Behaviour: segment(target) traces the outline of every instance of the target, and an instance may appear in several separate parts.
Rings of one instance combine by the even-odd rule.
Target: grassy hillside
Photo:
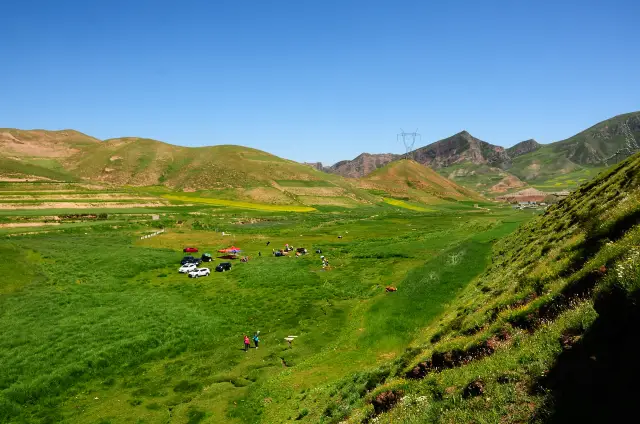
[[[327,180],[327,175],[307,166],[283,159],[258,150],[239,146],[221,146],[190,148],[171,145],[154,140],[137,138],[105,140],[103,148],[78,160],[74,167],[74,171],[83,177],[120,184],[139,185],[164,185],[174,188],[233,188],[253,186],[270,186],[274,180]]]
[[[64,181],[75,181],[77,178],[69,173],[56,161],[44,159],[44,160],[33,159],[25,160],[0,157],[0,181],[5,180],[5,181],[22,180],[29,181],[41,180]]]
[[[34,180],[41,179],[59,181],[73,181],[78,179],[66,170],[63,165],[68,158],[77,154],[92,151],[100,146],[100,141],[94,138],[73,130],[49,131],[39,130],[0,129],[0,181],[23,180]]]
[[[195,148],[177,146],[150,139],[130,137],[101,141],[71,130],[59,131],[26,130],[0,130],[0,153],[5,156],[0,162],[0,179],[9,182],[41,180],[90,182],[113,187],[148,187],[147,194],[163,195],[168,193],[163,187],[173,191],[185,191],[190,196],[258,204],[296,205],[309,209],[316,205],[352,208],[378,201],[375,197],[338,176],[324,173],[307,166],[254,149],[229,145]]]
[[[443,176],[468,189],[481,193],[486,196],[489,197],[511,190],[526,186],[527,184],[508,172],[485,164],[475,164],[466,162],[457,164],[439,169],[438,172]]]
[[[447,179],[431,169],[412,160],[402,159],[391,163],[371,173],[366,177],[360,180],[360,187],[364,188],[375,194],[427,203],[436,203],[444,201],[477,200],[482,200],[478,194],[459,185]]]
[[[585,184],[569,197],[494,245],[490,266],[460,293],[433,323],[415,332],[415,337],[403,356],[382,367],[365,370],[340,384],[322,389],[335,392],[324,413],[324,422],[370,422],[374,416],[377,422],[599,422],[616,421],[633,413],[640,369],[630,355],[638,335],[640,320],[640,188],[640,155],[636,155]],[[363,387],[357,400],[350,397],[349,391]]]

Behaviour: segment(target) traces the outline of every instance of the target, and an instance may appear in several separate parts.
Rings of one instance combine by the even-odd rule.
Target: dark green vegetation
[[[166,209],[158,221],[124,213],[55,228],[36,228],[33,235],[11,235],[0,239],[0,369],[0,422],[167,422],[283,422],[288,420],[325,421],[325,402],[332,398],[332,388],[353,373],[387,362],[398,355],[468,282],[485,268],[492,243],[532,215],[505,209],[480,210],[459,202],[425,213],[387,206],[312,213],[253,212],[201,206],[196,209]],[[230,273],[216,273],[207,278],[191,279],[176,273],[182,247],[193,244],[210,253],[231,243],[240,245],[252,259],[248,264],[235,262]],[[269,252],[287,242],[313,250],[319,247],[330,260],[331,269],[323,272],[318,256],[273,258]],[[261,347],[242,352],[242,335],[261,330]],[[141,241],[139,236],[153,232],[158,226],[168,228],[165,234]],[[301,407],[301,390],[318,401]],[[289,335],[299,335],[290,350],[283,338]],[[387,284],[399,287],[397,293],[384,293]]]

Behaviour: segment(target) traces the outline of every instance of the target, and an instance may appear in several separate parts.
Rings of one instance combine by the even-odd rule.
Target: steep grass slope
[[[404,160],[395,161],[377,170],[360,180],[360,187],[364,188],[375,194],[416,201],[423,203],[434,203],[446,200],[482,200],[478,194],[462,187],[440,175],[433,170],[412,160]]]
[[[364,372],[366,383],[358,408],[342,408],[340,417],[326,416],[325,422],[370,422],[374,421],[412,423],[435,422],[613,422],[633,414],[640,368],[632,356],[640,320],[640,155],[635,155],[584,185],[572,195],[496,244],[489,268],[463,291],[438,320],[419,332],[404,356],[387,366]],[[344,394],[336,387],[337,396],[333,402],[339,405]]]

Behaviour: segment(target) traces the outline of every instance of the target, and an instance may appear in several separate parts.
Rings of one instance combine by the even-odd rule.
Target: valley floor
[[[493,243],[532,217],[532,213],[494,206],[482,210],[461,202],[415,210],[392,204],[354,209],[329,208],[316,212],[250,211],[209,204],[114,210],[101,209],[91,216],[71,216],[55,225],[37,225],[50,210],[0,213],[0,333],[0,422],[144,423],[251,422],[277,423],[296,420],[333,422],[361,400],[358,392],[338,410],[328,409],[339,386],[403,357],[407,345],[487,266]],[[177,272],[185,245],[212,253],[231,244],[241,247],[250,262],[233,261],[232,271],[193,280]],[[310,254],[300,257],[273,257],[271,251],[287,244],[307,248]],[[261,347],[243,352],[242,335],[260,331]],[[329,259],[329,268],[324,270],[317,249]],[[140,238],[165,227],[165,233],[149,238]],[[398,292],[385,293],[386,286],[397,286]],[[290,347],[283,338],[297,336]]]

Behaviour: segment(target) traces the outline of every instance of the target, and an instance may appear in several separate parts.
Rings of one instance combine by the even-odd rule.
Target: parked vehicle
[[[183,249],[183,252],[188,253],[197,253],[198,251],[198,249],[193,247],[187,247]]]
[[[196,258],[192,256],[186,256],[180,261],[181,265],[186,265],[184,264],[192,263],[198,265],[202,262],[199,258]]]
[[[201,260],[204,262],[209,262],[213,261],[211,254],[207,253],[203,253],[201,257]]]
[[[223,262],[225,263],[220,263],[215,269],[216,272],[223,272],[227,271],[231,269],[232,264],[228,262]]]
[[[188,273],[189,278],[196,278],[204,276],[209,276],[210,274],[210,269],[208,268],[196,268]]]
[[[181,266],[178,271],[180,273],[188,273],[193,270],[197,269],[197,265],[194,263],[188,263]]]

